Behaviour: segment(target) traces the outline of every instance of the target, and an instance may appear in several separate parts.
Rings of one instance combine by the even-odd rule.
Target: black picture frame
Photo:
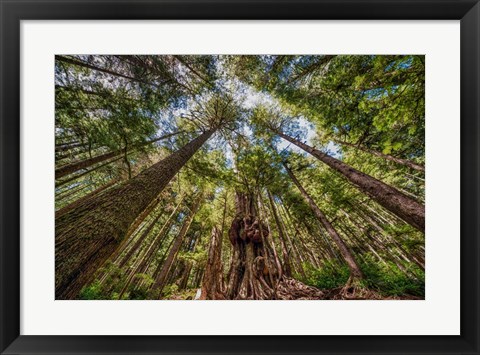
[[[2,354],[51,354],[55,353],[76,354],[188,354],[192,353],[215,354],[314,354],[479,354],[479,246],[478,239],[479,223],[478,212],[479,190],[479,162],[480,36],[480,6],[477,0],[284,0],[196,0],[91,1],[85,0],[0,0],[1,22],[0,52],[1,56],[0,185],[1,203],[0,226],[1,230],[0,311],[0,349]],[[452,19],[461,20],[461,336],[455,336],[55,336],[20,336],[20,79],[20,21],[31,20],[73,20],[214,19],[234,20],[241,19],[342,19],[391,20],[404,19],[441,20]]]

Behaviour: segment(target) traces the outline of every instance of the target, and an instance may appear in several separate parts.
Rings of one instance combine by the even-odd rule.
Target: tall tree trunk
[[[223,272],[222,249],[227,211],[228,191],[225,192],[221,227],[220,231],[216,226],[212,229],[212,235],[210,243],[206,269],[203,278],[200,299],[225,299],[227,292]],[[194,248],[198,241],[198,237],[195,240]],[[185,284],[182,279],[181,285]],[[191,271],[188,268],[188,273]]]
[[[196,198],[187,217],[186,216],[181,229],[176,237],[174,242],[170,249],[168,255],[163,263],[162,267],[153,284],[153,288],[160,296],[165,284],[167,277],[180,249],[185,236],[187,233],[193,221],[194,217],[201,205],[203,199],[203,195],[201,192]]]
[[[306,191],[290,169],[284,164],[285,169],[287,170],[288,174],[301,193],[301,194],[312,210],[317,218],[326,230],[337,246],[343,258],[347,264],[350,270],[350,278],[349,283],[363,278],[363,275],[351,251],[342,238],[337,232],[323,212],[320,209],[313,199]]]
[[[396,163],[410,168],[421,172],[425,172],[425,167],[410,160],[396,157],[373,150],[362,146],[339,140],[334,140],[334,142],[361,150],[370,154],[386,160],[388,160]]]
[[[215,128],[205,132],[180,149],[128,181],[101,194],[90,199],[81,205],[56,220],[55,255],[56,299],[72,299],[76,297],[84,285],[92,280],[95,272],[112,253],[122,241],[130,225],[136,218],[166,186],[169,182],[195,153],[212,135],[217,130]]]
[[[224,290],[223,264],[221,259],[222,249],[222,242],[223,236],[220,230],[215,226],[212,230],[208,254],[207,262],[204,273],[202,283],[201,295],[200,299],[203,300],[207,299],[212,300],[225,299]]]
[[[407,196],[396,189],[366,174],[361,172],[346,164],[310,146],[277,130],[276,132],[279,136],[301,148],[329,166],[336,171],[340,173],[361,190],[382,206],[414,227],[423,232],[425,228],[425,207],[415,200]]]
[[[87,168],[93,165],[121,155],[125,153],[125,149],[121,149],[114,151],[105,153],[91,158],[76,162],[65,165],[55,170],[55,179],[58,179],[64,176],[68,175],[81,169]],[[168,134],[151,140],[142,144],[138,145],[132,147],[129,151],[136,148],[156,142],[182,133],[183,131]]]

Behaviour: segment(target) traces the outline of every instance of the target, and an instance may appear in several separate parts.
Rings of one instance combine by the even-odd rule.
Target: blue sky
[[[272,96],[268,93],[259,91],[254,88],[235,78],[230,77],[223,69],[221,59],[217,63],[217,69],[219,76],[219,85],[220,85],[235,95],[235,98],[238,104],[246,109],[252,109],[258,106],[275,107],[281,106],[277,99]],[[302,130],[306,131],[306,136],[304,142],[309,145],[315,145],[313,141],[317,135],[314,125],[304,117],[298,117],[297,122]],[[325,147],[316,146],[316,148],[321,150],[334,157],[341,159],[341,154],[340,147],[330,140]],[[281,138],[276,148],[280,151],[287,149],[303,155],[306,154],[302,149]],[[173,115],[178,117],[188,113],[186,108],[195,107],[195,102],[188,102],[185,106],[176,109]],[[233,155],[230,146],[227,144],[224,150],[229,163],[233,163]],[[245,125],[243,133],[248,137],[251,137],[252,131],[248,125]],[[208,99],[208,97],[203,98],[196,98],[197,102],[199,100]]]

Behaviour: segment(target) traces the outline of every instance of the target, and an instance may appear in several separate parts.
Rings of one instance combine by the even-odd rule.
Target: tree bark
[[[276,287],[283,274],[281,263],[277,261],[274,251],[268,244],[268,237],[270,232],[265,223],[258,213],[255,203],[254,194],[236,191],[235,201],[236,213],[228,233],[230,241],[233,247],[232,264],[230,275],[227,297],[231,299],[276,299]]]
[[[415,200],[407,196],[396,189],[366,174],[361,172],[346,164],[310,146],[277,130],[276,132],[279,136],[301,148],[347,178],[353,184],[382,206],[405,221],[406,222],[423,233],[425,229],[425,207]]]
[[[215,226],[212,230],[211,239],[209,247],[207,262],[204,273],[202,283],[201,295],[200,300],[216,300],[225,298],[224,293],[223,263],[221,259],[222,247],[222,242],[223,236],[220,230]]]
[[[286,168],[288,174],[301,193],[301,194],[312,210],[317,218],[326,230],[337,246],[343,258],[347,264],[350,270],[350,281],[362,279],[363,275],[350,249],[346,244],[341,236],[337,232],[323,212],[320,209],[313,199],[307,192],[303,187],[290,169],[284,164],[285,170]]]
[[[84,285],[92,280],[95,272],[114,251],[122,241],[130,225],[136,218],[162,190],[166,187],[169,182],[204,143],[210,138],[217,128],[213,128],[205,132],[183,147],[130,180],[107,191],[103,194],[95,196],[73,210],[62,216],[56,222],[55,253],[55,272],[56,280],[55,287],[56,299],[75,299]]]

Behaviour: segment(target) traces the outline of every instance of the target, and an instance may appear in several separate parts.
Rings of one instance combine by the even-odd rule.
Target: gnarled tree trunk
[[[231,299],[274,299],[275,290],[279,272],[276,265],[273,261],[273,255],[269,252],[269,248],[265,248],[264,241],[269,236],[269,230],[259,218],[256,207],[253,194],[246,194],[237,190],[235,200],[236,214],[229,230],[229,238],[233,248],[232,268],[230,277],[227,297]]]
[[[323,292],[315,288],[307,286],[300,282],[285,275],[274,248],[269,239],[270,232],[257,210],[253,194],[248,194],[236,191],[236,214],[229,231],[229,238],[234,250],[227,294],[228,299],[254,300],[265,299],[322,299],[324,296]]]

